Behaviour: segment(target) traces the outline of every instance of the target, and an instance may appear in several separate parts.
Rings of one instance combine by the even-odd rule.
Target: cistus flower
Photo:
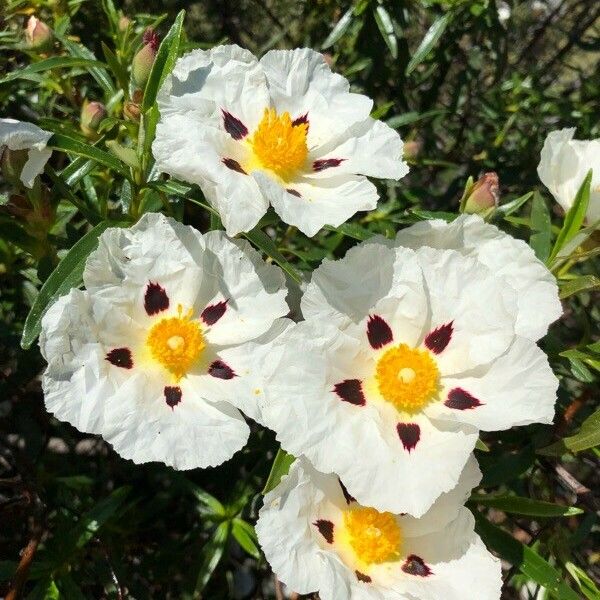
[[[22,166],[19,177],[22,184],[29,188],[32,188],[36,177],[43,172],[45,166],[51,155],[51,150],[46,145],[52,134],[31,123],[23,122],[13,119],[0,119],[0,149],[3,165],[11,165],[12,169],[17,162],[21,164],[21,158],[17,157],[13,160],[6,153],[27,151],[27,159]]]
[[[387,125],[369,117],[374,102],[365,96],[349,92],[348,80],[332,72],[320,54],[308,49],[268,52],[259,62],[251,53],[236,46],[220,46],[208,51],[196,50],[181,58],[159,92],[158,100],[161,116],[153,149],[159,170],[200,186],[210,202],[218,211],[229,235],[252,229],[271,204],[282,220],[312,237],[325,224],[338,226],[358,211],[375,209],[378,197],[377,189],[365,176],[399,179],[409,171],[402,159],[403,145],[399,135]]]
[[[140,88],[144,88],[149,77],[159,46],[159,38],[155,31],[151,29],[147,29],[144,33],[143,38],[143,46],[135,55],[132,62],[132,75],[134,83]]]
[[[379,238],[351,249],[342,260],[324,262],[314,273],[300,304],[305,321],[289,328],[274,344],[269,367],[273,371],[261,413],[264,424],[274,430],[283,448],[295,456],[305,455],[320,472],[339,474],[351,495],[364,505],[394,512],[421,516],[440,494],[453,488],[481,430],[493,431],[536,422],[552,423],[558,383],[544,354],[532,340],[516,332],[519,318],[531,305],[518,302],[522,295],[531,293],[538,301],[535,335],[556,316],[557,291],[524,263],[535,260],[477,217],[463,217],[457,225],[431,227],[430,237],[419,238],[424,228],[416,229],[416,250],[400,246],[409,234],[394,241]],[[512,268],[528,277],[532,290],[513,287],[505,274]],[[443,249],[444,240],[458,249]],[[517,257],[518,265],[502,262]],[[533,335],[525,323],[520,326]]]
[[[573,140],[575,128],[567,128],[549,133],[544,143],[537,171],[541,181],[547,187],[561,207],[566,211],[572,206],[578,191],[590,169],[593,171],[592,176],[590,197],[586,217],[590,225],[594,223],[600,219],[600,139],[588,140]]]
[[[32,15],[29,19],[25,31],[25,38],[27,47],[33,50],[43,50],[49,48],[52,42],[53,36],[52,30],[42,21]]]
[[[476,461],[471,458],[453,490],[438,499],[429,511],[419,518],[376,510],[359,504],[335,475],[318,473],[305,459],[298,459],[276,488],[266,495],[256,528],[259,541],[267,559],[277,577],[296,593],[304,594],[318,591],[321,600],[462,600],[466,598],[481,600],[499,600],[502,585],[500,561],[491,555],[474,531],[474,517],[463,505],[471,489],[482,479]],[[397,493],[406,493],[400,485]]]
[[[136,462],[159,461],[178,469],[213,466],[224,462],[245,444],[250,429],[236,406],[255,419],[257,415],[257,399],[263,394],[259,374],[271,341],[287,320],[278,318],[288,313],[284,276],[277,267],[264,263],[259,254],[243,241],[227,239],[222,232],[202,233],[158,214],[147,214],[131,229],[110,228],[101,235],[98,248],[87,260],[83,277],[85,291],[75,289],[52,305],[43,319],[40,346],[48,365],[42,380],[47,410],[85,432],[101,434],[119,454]]]
[[[470,214],[477,214],[486,215],[498,206],[499,198],[499,180],[498,175],[494,172],[487,172],[482,175],[472,186],[464,203],[463,212]]]
[[[89,137],[95,137],[98,128],[101,122],[108,115],[106,108],[102,103],[97,101],[89,102],[86,101],[82,107],[80,121],[80,126],[83,133]]]

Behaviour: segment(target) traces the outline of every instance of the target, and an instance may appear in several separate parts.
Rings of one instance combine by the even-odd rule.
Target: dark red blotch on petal
[[[226,310],[228,300],[224,300],[212,305],[207,306],[203,311],[201,315],[201,319],[208,325],[212,325],[218,321],[224,314]]]
[[[377,315],[373,315],[369,317],[367,325],[367,334],[370,345],[375,349],[379,349],[385,345],[393,341],[393,334],[391,328],[381,316]]]
[[[225,130],[230,134],[232,138],[236,140],[240,140],[248,134],[248,130],[246,126],[242,122],[242,121],[235,117],[230,113],[222,109],[223,121]]]
[[[107,353],[105,358],[112,364],[118,367],[129,369],[133,368],[132,354],[130,349],[125,347],[120,348],[116,348]]]
[[[333,541],[334,535],[334,523],[328,520],[320,519],[316,521],[315,520],[314,524],[317,528],[319,532],[330,545]]]
[[[345,380],[339,383],[334,386],[334,391],[342,400],[358,406],[365,405],[366,401],[362,389],[362,382],[357,379],[352,379],[348,380]]]
[[[180,387],[176,386],[165,386],[164,391],[165,400],[168,406],[174,408],[181,401],[182,397],[182,391]]]
[[[362,582],[369,583],[372,581],[372,578],[369,576],[356,570],[355,569],[355,574],[358,580]]]
[[[397,423],[397,431],[404,448],[406,450],[410,453],[416,446],[420,439],[420,426],[415,423]]]
[[[208,374],[214,377],[226,380],[229,380],[236,376],[232,368],[230,367],[224,362],[220,360],[216,360],[210,365],[208,370]]]
[[[225,166],[232,170],[245,175],[247,174],[240,164],[235,160],[231,158],[223,158],[222,161]]]
[[[146,289],[144,300],[144,306],[148,315],[153,315],[166,310],[169,306],[169,299],[164,288],[157,283],[149,282]]]
[[[466,410],[475,408],[482,405],[480,401],[468,392],[461,388],[454,388],[449,392],[447,400],[445,401],[445,405],[450,408],[461,410]]]
[[[308,117],[308,112],[303,115],[298,117],[292,121],[292,126],[298,126],[302,124],[309,124]],[[308,131],[308,126],[307,129]]]
[[[426,577],[432,574],[432,570],[430,568],[423,560],[423,559],[416,555],[409,555],[404,563],[401,568],[406,573],[417,576],[422,577]]]
[[[351,502],[355,502],[356,500],[348,491],[346,487],[341,480],[341,479],[338,478],[339,483],[343,494],[347,504],[350,504]]]
[[[440,326],[429,333],[426,337],[424,342],[427,348],[436,354],[441,353],[446,348],[450,341],[453,333],[453,322],[451,322]]]
[[[330,168],[339,166],[346,159],[330,158],[328,159],[318,159],[313,162],[313,171],[318,172],[325,170]]]
[[[296,190],[292,189],[286,189],[286,190],[288,193],[297,197],[301,197],[301,193]]]

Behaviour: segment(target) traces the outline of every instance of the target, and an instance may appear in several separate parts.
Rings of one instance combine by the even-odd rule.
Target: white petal
[[[434,404],[428,412],[432,417],[447,419],[470,424],[484,431],[496,431],[533,423],[553,423],[558,381],[551,369],[546,356],[533,342],[523,338],[516,338],[509,350],[502,356],[493,361],[487,369],[479,375],[456,378],[444,378],[443,383],[445,388],[442,394],[443,399],[451,389],[461,388],[479,400],[482,405],[471,409],[461,410],[448,408],[442,403]]]
[[[256,171],[252,174],[265,198],[266,197],[284,222],[295,226],[307,236],[312,237],[325,225],[338,226],[344,223],[358,211],[373,210],[377,206],[378,195],[375,186],[364,177],[347,175],[320,180],[301,179],[290,183],[289,188],[285,188],[263,171]],[[289,189],[298,192],[300,196],[290,193]]]

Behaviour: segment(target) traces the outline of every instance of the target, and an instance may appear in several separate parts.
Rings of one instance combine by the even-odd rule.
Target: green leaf
[[[191,491],[198,501],[198,510],[200,514],[207,516],[216,516],[221,517],[226,514],[226,509],[222,503],[216,498],[198,486],[190,483],[190,487]]]
[[[123,146],[115,140],[109,140],[105,143],[111,153],[128,166],[134,169],[139,169],[140,165],[138,159],[136,151],[131,148]]]
[[[248,554],[256,559],[260,559],[260,552],[254,527],[242,519],[238,518],[233,519],[232,535],[240,545]]]
[[[550,252],[551,238],[551,221],[549,212],[545,201],[537,191],[533,197],[530,220],[532,232],[530,238],[530,245],[534,251],[537,258],[543,262],[547,260]]]
[[[538,450],[538,454],[549,456],[559,456],[568,451],[575,453],[600,445],[600,408],[587,418],[583,423],[579,432],[575,435],[567,437],[554,444]]]
[[[97,225],[76,242],[43,284],[26,319],[20,345],[25,349],[29,348],[40,334],[42,318],[51,304],[59,297],[67,293],[72,287],[77,287],[81,284],[84,267],[88,256],[97,246],[99,236],[110,226],[120,226],[123,224],[105,221]]]
[[[596,291],[600,289],[600,278],[593,275],[585,275],[564,282],[560,282],[560,298],[564,299],[580,292],[585,291]]]
[[[543,501],[539,501],[524,497],[505,495],[498,496],[473,494],[470,499],[471,501],[485,506],[495,508],[510,513],[538,517],[559,517],[563,516],[568,517],[581,514],[585,511],[576,507],[563,506]]]
[[[553,593],[559,595],[560,600],[579,600],[579,596],[568,586],[564,583],[562,574],[531,548],[519,542],[506,532],[488,521],[479,513],[475,512],[477,530],[486,545],[497,552],[503,558],[518,568],[523,574]]]
[[[287,474],[292,464],[295,460],[295,457],[287,453],[282,449],[280,447],[274,460],[266,483],[262,493],[264,495],[274,489],[279,483],[282,477]]]
[[[448,111],[444,109],[436,109],[420,113],[413,111],[407,112],[401,115],[395,115],[386,120],[386,124],[390,127],[395,129],[399,127],[414,123],[422,120],[445,114]]]
[[[256,229],[243,234],[248,240],[268,256],[286,272],[292,279],[298,283],[302,283],[302,277],[290,263],[285,258],[279,251],[271,238],[260,229]]]
[[[195,592],[198,596],[204,589],[221,559],[230,536],[231,528],[231,521],[226,521],[219,524],[216,528],[211,539],[204,545],[201,551],[201,563],[199,565]]]
[[[49,139],[48,146],[59,150],[93,160],[113,170],[127,178],[131,177],[128,170],[119,160],[110,154],[94,146],[63,134],[56,133]]]
[[[373,237],[373,233],[367,229],[355,223],[349,222],[336,227],[326,225],[325,228],[327,230],[337,232],[356,240],[363,241]]]
[[[392,20],[388,12],[382,5],[378,5],[373,12],[374,19],[385,43],[390,51],[391,56],[395,59],[398,57],[398,46],[393,24]]]
[[[333,45],[340,39],[347,29],[352,22],[353,12],[353,7],[350,7],[344,14],[336,24],[326,39],[323,43],[321,47],[322,49],[326,49]]]
[[[571,562],[567,562],[565,565],[566,569],[575,581],[583,594],[588,600],[598,600],[600,597],[600,590],[586,572]]]
[[[128,89],[128,75],[126,70],[120,63],[116,54],[102,41],[101,46],[105,59],[110,69],[116,78],[121,89],[126,90]]]
[[[499,214],[505,217],[512,214],[518,210],[533,196],[533,192],[529,192],[509,202],[499,206],[495,209],[495,214]]]
[[[44,254],[45,250],[44,244],[39,240],[27,233],[24,228],[13,220],[9,221],[0,221],[0,238],[11,243],[34,257],[39,258]]]
[[[0,80],[0,85],[21,78],[26,79],[30,75],[58,68],[63,68],[84,67],[88,68],[93,67],[105,67],[106,65],[100,61],[83,58],[62,56],[60,57],[52,57],[29,65],[23,69],[11,72]]]
[[[577,235],[584,221],[586,215],[589,202],[592,176],[592,170],[590,169],[577,193],[573,204],[566,214],[564,221],[549,258],[549,262],[553,261],[559,253],[562,248],[573,238]]]
[[[419,46],[413,55],[406,68],[405,75],[409,75],[428,55],[443,34],[452,17],[452,13],[448,12],[437,19],[430,27],[426,33]]]
[[[489,447],[479,438],[478,438],[476,443],[475,448],[476,449],[482,452],[489,453],[490,451]]]

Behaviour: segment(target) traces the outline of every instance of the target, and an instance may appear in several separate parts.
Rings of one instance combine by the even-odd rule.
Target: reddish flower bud
[[[150,74],[157,52],[159,45],[159,39],[157,34],[151,29],[147,29],[143,36],[143,46],[134,57],[132,63],[132,77],[136,86],[140,88],[144,88]]]
[[[468,213],[486,214],[498,205],[499,199],[499,182],[498,175],[494,172],[489,172],[483,174],[472,187],[469,191],[464,206],[463,212]]]
[[[25,32],[25,38],[27,47],[33,50],[43,50],[51,46],[53,36],[52,30],[43,22],[32,15],[28,20]]]
[[[95,137],[97,129],[101,122],[107,115],[107,111],[104,105],[100,102],[95,101],[91,102],[87,102],[83,103],[80,120],[80,127],[84,134],[89,137]]]

